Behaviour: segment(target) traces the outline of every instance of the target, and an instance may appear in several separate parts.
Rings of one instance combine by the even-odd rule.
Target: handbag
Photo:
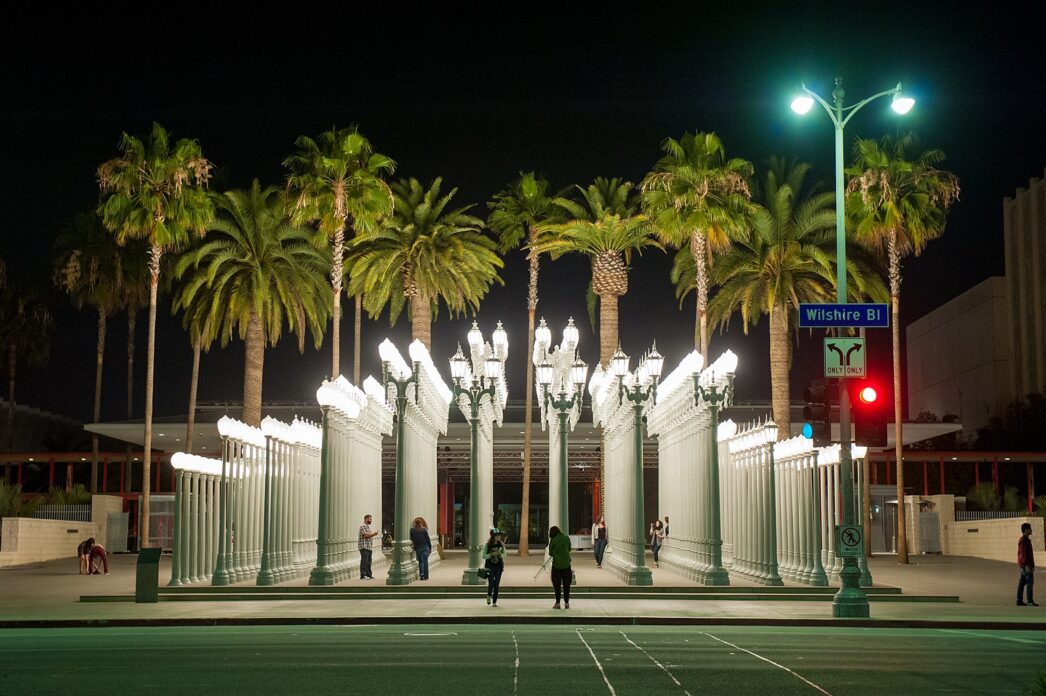
[[[481,567],[477,569],[477,576],[482,579],[487,579],[489,576],[489,571],[486,567]]]

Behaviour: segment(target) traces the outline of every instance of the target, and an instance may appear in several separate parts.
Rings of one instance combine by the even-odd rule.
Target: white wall
[[[120,512],[122,508],[122,499],[116,496],[105,496],[97,495],[92,497],[92,522],[76,522],[15,517],[2,519],[2,539],[0,543],[0,567],[22,565],[64,558],[75,558],[77,545],[92,536],[103,545],[106,538],[107,516],[108,512]]]
[[[1035,551],[1040,554],[1046,553],[1046,541],[1043,536],[1044,530],[1044,521],[1042,517],[1022,517],[1006,519],[951,522],[944,525],[944,535],[947,539],[947,547],[949,555],[969,556],[1008,562],[1016,565],[1018,540],[1021,534],[1020,529],[1022,524],[1027,522],[1032,524],[1032,541]]]

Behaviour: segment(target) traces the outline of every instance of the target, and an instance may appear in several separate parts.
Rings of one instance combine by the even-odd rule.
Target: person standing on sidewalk
[[[368,513],[364,518],[364,523],[359,527],[358,538],[358,547],[360,554],[360,579],[373,579],[371,567],[372,552],[373,544],[372,539],[380,532],[371,530],[372,516]]]
[[[1023,523],[1021,527],[1022,534],[1018,541],[1018,548],[1017,561],[1020,572],[1017,593],[1017,606],[1040,606],[1034,601],[1033,592],[1035,567],[1033,547],[1031,540],[1032,527],[1030,523]],[[1027,602],[1022,600],[1026,589]]]
[[[485,567],[488,572],[487,580],[488,584],[486,601],[488,605],[497,606],[501,579],[504,569],[505,546],[501,539],[501,531],[495,527],[490,529],[490,536],[482,551],[482,556],[485,562]]]
[[[655,568],[659,568],[659,553],[665,536],[663,524],[660,519],[656,519],[651,525],[650,529],[651,541],[651,547]]]
[[[410,534],[411,543],[416,556],[419,568],[419,574],[420,580],[429,580],[428,561],[432,546],[426,523],[424,519],[420,516],[415,518]]]
[[[552,526],[549,531],[550,540],[548,546],[548,553],[551,559],[551,578],[556,599],[553,609],[560,609],[561,594],[565,603],[564,608],[569,609],[570,589],[572,577],[571,559],[570,555],[571,547],[570,537],[562,532],[558,526]]]
[[[597,568],[601,568],[603,558],[608,541],[608,531],[604,516],[601,516],[597,524],[594,529],[594,542],[593,547],[595,559],[597,563]]]

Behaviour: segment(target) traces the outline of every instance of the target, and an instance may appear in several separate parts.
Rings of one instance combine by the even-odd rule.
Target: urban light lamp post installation
[[[570,424],[570,415],[576,409],[580,411],[588,366],[577,357],[576,351],[579,341],[579,333],[571,317],[564,329],[562,344],[550,353],[551,333],[542,317],[540,326],[535,332],[535,342],[533,360],[536,365],[537,380],[541,388],[543,410],[551,416],[553,412],[557,415],[559,464],[556,480],[557,505],[555,510],[550,509],[550,524],[559,527],[569,535],[569,500],[567,434]],[[553,473],[550,468],[550,498],[553,497]],[[558,398],[556,398],[556,385],[558,385]]]
[[[482,583],[477,571],[480,565],[481,551],[484,541],[480,525],[480,483],[478,455],[478,434],[481,399],[486,395],[492,403],[497,395],[499,381],[503,373],[503,366],[508,350],[507,335],[499,321],[493,336],[494,346],[493,352],[488,349],[486,357],[481,364],[473,367],[483,369],[481,374],[478,369],[469,370],[469,359],[463,354],[460,346],[450,362],[454,398],[457,402],[460,396],[466,396],[469,404],[469,420],[471,437],[470,460],[470,498],[468,552],[468,563],[462,577],[462,585],[477,585]],[[483,339],[475,321],[468,337],[474,357],[484,353]]]
[[[395,388],[394,402],[397,421],[395,491],[395,539],[393,543],[393,562],[386,581],[388,585],[409,585],[415,577],[410,564],[409,533],[410,524],[406,507],[406,466],[404,448],[405,415],[408,401],[407,390],[409,385],[414,384],[415,404],[418,399],[418,362],[413,362],[412,371],[405,374],[397,374],[390,362],[383,360],[383,383],[387,394],[391,386]]]
[[[708,386],[703,386],[700,382],[700,372],[695,372],[693,376],[695,389],[695,402],[703,401],[709,406],[711,423],[710,464],[710,475],[709,486],[711,497],[710,514],[711,528],[709,569],[704,582],[709,585],[729,585],[729,575],[722,563],[721,503],[720,498],[719,475],[718,440],[716,436],[719,410],[722,404],[727,403],[733,396],[733,372],[727,372],[725,385],[721,387],[715,382],[715,373],[710,373]]]
[[[835,128],[835,162],[837,258],[837,301],[841,304],[848,303],[845,220],[843,132],[846,124],[864,105],[883,97],[892,96],[892,109],[903,116],[914,106],[914,98],[903,96],[901,84],[871,96],[851,106],[844,106],[845,93],[841,78],[836,78],[832,94],[833,104],[829,105],[827,101],[803,85],[791,105],[792,110],[801,115],[806,114],[816,101],[826,110]],[[854,489],[852,458],[850,450],[850,424],[849,399],[844,378],[840,380],[840,461],[842,485],[843,525],[855,524],[853,493]],[[860,587],[861,572],[856,558],[846,557],[841,574],[841,588],[832,601],[834,617],[861,618],[870,616],[868,598]],[[904,516],[903,499],[899,497],[898,535],[899,551],[903,542]]]
[[[652,576],[650,570],[645,564],[644,495],[642,435],[643,419],[643,405],[648,399],[656,403],[657,384],[661,376],[664,359],[657,351],[655,343],[650,353],[644,356],[633,377],[632,385],[626,387],[623,380],[629,372],[629,358],[619,347],[611,360],[612,373],[619,378],[619,404],[625,397],[632,403],[634,415],[635,477],[634,524],[635,561],[634,568],[630,570],[627,585],[652,585]]]

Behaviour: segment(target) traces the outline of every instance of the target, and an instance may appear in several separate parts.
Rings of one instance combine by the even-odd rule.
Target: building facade
[[[1016,395],[1022,397],[1033,392],[1046,392],[1046,179],[1032,178],[1027,189],[1019,188],[1014,197],[1003,199],[1003,216],[1005,247],[1005,268],[1010,310],[1010,342],[1012,346],[1012,386]]]

